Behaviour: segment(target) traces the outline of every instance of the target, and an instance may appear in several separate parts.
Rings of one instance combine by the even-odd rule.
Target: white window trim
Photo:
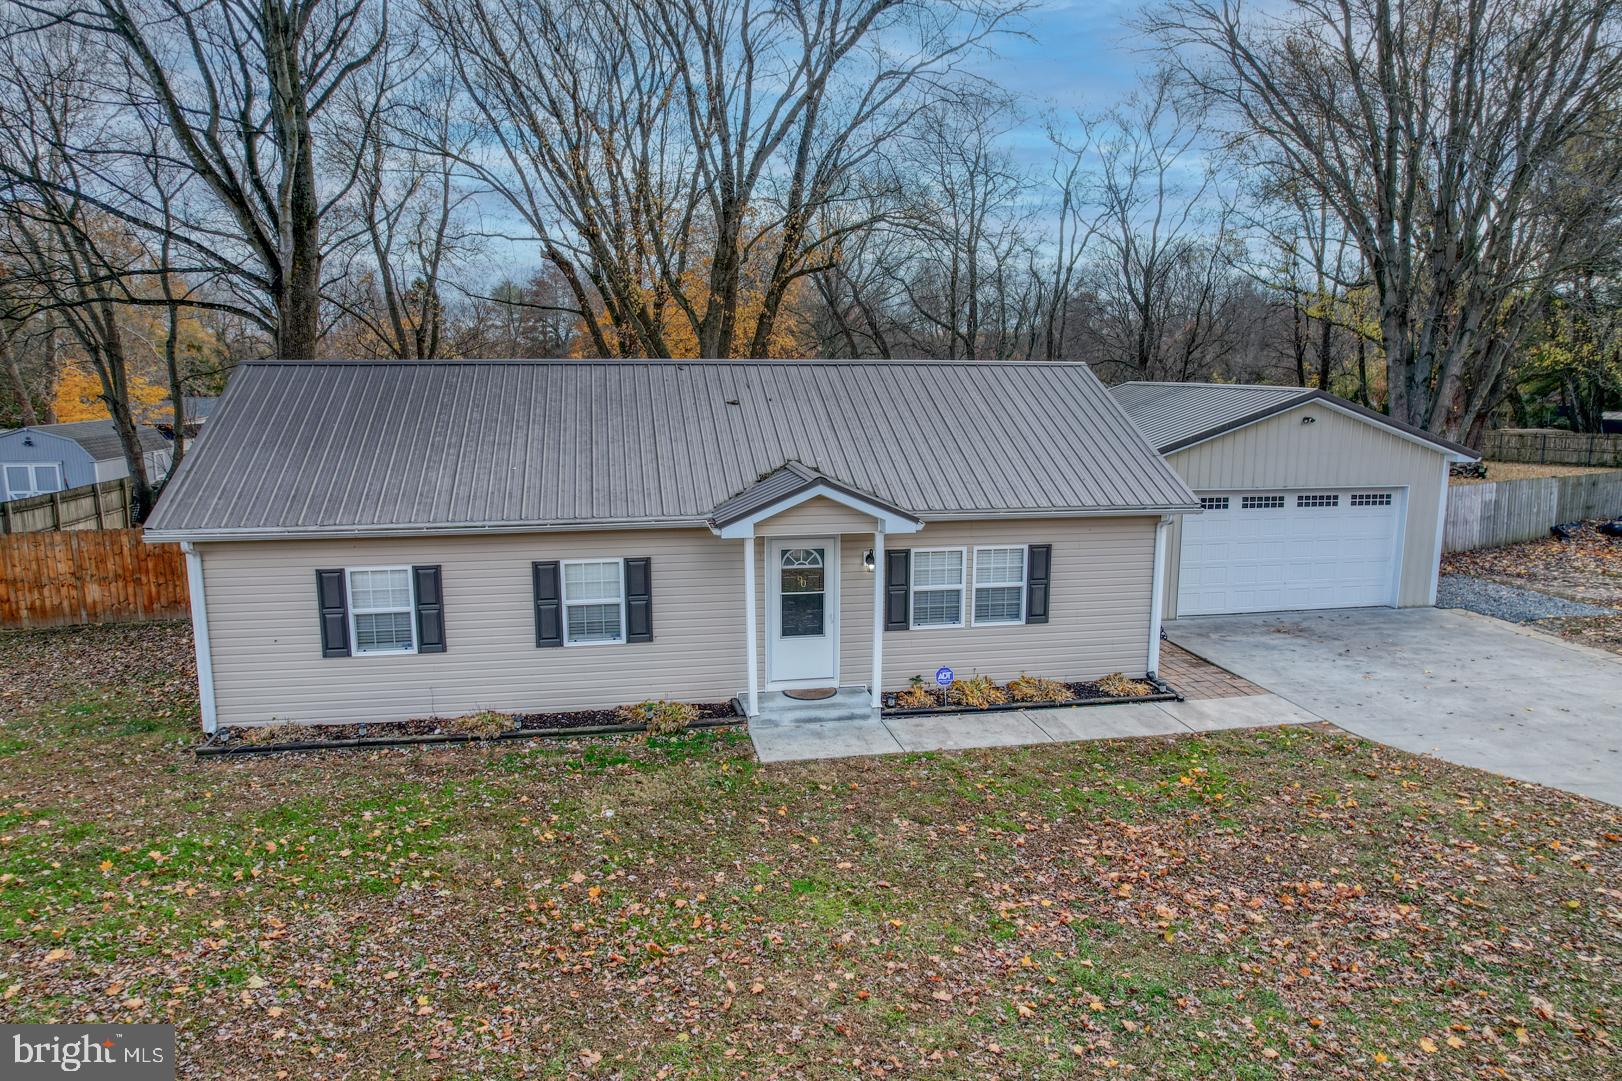
[[[947,546],[931,548],[916,548],[912,550],[913,563],[909,571],[916,571],[916,555],[944,552],[959,552],[962,558],[960,581],[957,588],[959,595],[959,620],[954,623],[935,623],[921,624],[917,622],[917,595],[921,592],[949,592],[952,586],[917,586],[915,574],[909,573],[909,628],[917,630],[932,630],[961,629],[969,625],[968,620],[966,589],[972,573],[969,549],[965,546]]]
[[[974,561],[972,588],[977,591],[981,586],[978,575],[980,553],[986,551],[1018,550],[1021,558],[1021,575],[1018,583],[1007,583],[1003,582],[986,584],[985,588],[1017,588],[1019,599],[1019,616],[1015,619],[981,620],[973,613],[976,607],[972,593],[970,599],[970,617],[974,626],[1000,626],[1023,625],[1025,621],[1028,592],[1029,558],[1029,545],[1015,544],[998,544],[992,545],[976,546],[973,551]]]
[[[2,462],[0,466],[0,486],[4,486],[6,499],[21,499],[65,490],[64,470],[60,462]],[[26,491],[11,491],[7,471],[14,468],[28,469],[32,488]],[[38,488],[37,471],[46,468],[53,470],[56,488]]]
[[[415,576],[410,565],[345,568],[345,583],[351,656],[410,656],[419,654],[419,645],[416,612]],[[353,574],[376,571],[405,572],[407,579],[409,596],[408,605],[405,609],[392,607],[359,609],[354,602]],[[362,649],[359,645],[355,618],[357,614],[393,613],[404,610],[408,615],[412,638],[411,648],[407,650],[385,649]]]
[[[626,644],[627,624],[625,562],[624,558],[579,558],[560,561],[559,579],[560,615],[562,626],[563,643],[566,648],[587,648],[597,646],[610,646]],[[566,568],[573,565],[588,565],[611,563],[617,565],[619,591],[619,636],[613,639],[597,639],[575,642],[570,639],[568,614],[571,605],[595,605],[607,602],[600,600],[569,601]]]

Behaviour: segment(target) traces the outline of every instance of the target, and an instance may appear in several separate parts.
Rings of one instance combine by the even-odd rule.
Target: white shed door
[[[1184,517],[1178,583],[1178,615],[1382,606],[1394,603],[1398,571],[1403,492],[1399,490],[1300,490],[1268,492],[1201,493],[1202,514]]]

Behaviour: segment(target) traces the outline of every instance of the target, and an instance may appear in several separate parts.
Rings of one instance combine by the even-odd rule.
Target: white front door
[[[1204,614],[1392,605],[1395,601],[1405,493],[1397,488],[1361,490],[1297,489],[1268,492],[1201,492],[1202,514],[1184,517],[1178,585],[1178,616]]]
[[[765,575],[768,583],[767,680],[769,688],[837,686],[838,584],[838,540],[833,538],[775,538],[767,546]]]

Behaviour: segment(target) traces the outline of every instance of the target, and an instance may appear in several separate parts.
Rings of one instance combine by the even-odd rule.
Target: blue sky
[[[1023,149],[1038,150],[1044,159],[1047,154],[1046,143],[1036,119],[1041,111],[1097,113],[1131,92],[1139,72],[1148,62],[1142,37],[1129,26],[1144,0],[1048,0],[1027,16],[1024,24],[1028,37],[1005,37],[996,44],[995,55],[979,58],[970,69],[1020,96],[1031,116],[1024,130],[1016,134]]]

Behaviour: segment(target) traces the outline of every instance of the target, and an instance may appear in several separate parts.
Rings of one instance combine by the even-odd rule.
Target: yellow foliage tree
[[[99,377],[76,364],[69,364],[62,371],[54,399],[54,411],[59,422],[68,422],[109,418],[110,414],[102,397],[102,385]],[[129,389],[132,411],[138,420],[145,420],[159,411],[157,407],[168,398],[166,386],[131,372]]]

